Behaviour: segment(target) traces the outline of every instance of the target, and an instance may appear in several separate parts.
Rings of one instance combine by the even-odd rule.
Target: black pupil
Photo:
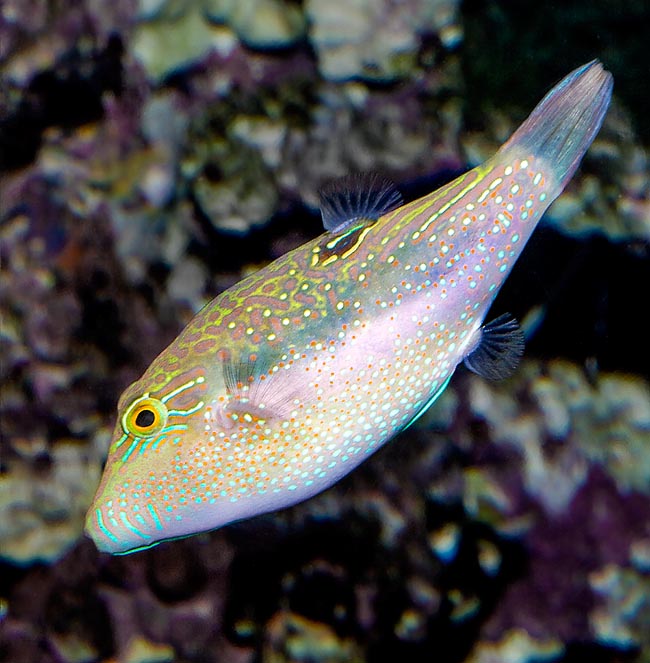
[[[154,423],[155,419],[155,415],[153,411],[148,409],[140,411],[137,415],[135,421],[136,425],[142,428],[145,428],[150,426]]]

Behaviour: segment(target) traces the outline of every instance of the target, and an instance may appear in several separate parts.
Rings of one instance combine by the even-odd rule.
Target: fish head
[[[160,370],[159,361],[153,364],[142,377],[127,388],[118,401],[116,421],[102,478],[86,518],[86,532],[102,552],[123,553],[148,547],[162,540],[183,535],[183,512],[198,493],[192,481],[198,463],[191,458],[191,451],[203,437],[207,393],[225,391],[224,385],[199,366],[172,373]]]
[[[231,351],[218,352],[212,361],[201,361],[176,371],[168,358],[177,355],[177,348],[173,346],[160,355],[141,378],[126,389],[118,401],[117,419],[101,481],[86,519],[86,531],[100,551],[123,554],[147,548],[163,541],[217,528],[237,520],[273,510],[313,494],[325,481],[324,476],[316,477],[300,489],[290,473],[297,471],[291,461],[291,449],[286,439],[298,439],[300,422],[294,415],[302,382],[285,370],[279,370],[250,353],[244,361],[233,361]]]

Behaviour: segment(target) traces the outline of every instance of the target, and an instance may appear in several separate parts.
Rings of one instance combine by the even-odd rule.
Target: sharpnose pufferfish
[[[483,318],[546,208],[561,193],[599,129],[611,98],[612,78],[596,60],[573,71],[547,94],[528,118],[491,159],[430,194],[405,205],[391,184],[378,177],[352,177],[321,192],[321,210],[326,232],[241,281],[209,302],[119,399],[117,420],[104,473],[87,517],[86,530],[101,552],[124,553],[146,548],[167,539],[182,537],[297,503],[327,489],[421,415],[443,391],[460,361],[487,379],[511,374],[523,351],[523,337],[515,320],[505,315],[485,325]]]

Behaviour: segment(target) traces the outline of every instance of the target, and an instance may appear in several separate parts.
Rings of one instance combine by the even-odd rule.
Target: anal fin
[[[524,351],[524,335],[516,319],[507,313],[496,318],[488,324],[482,326],[480,330],[480,339],[472,351],[463,359],[467,368],[484,378],[491,380],[506,378],[513,374],[519,363]]]

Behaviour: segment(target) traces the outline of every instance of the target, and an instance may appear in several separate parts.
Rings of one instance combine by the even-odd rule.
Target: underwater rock
[[[152,642],[140,636],[137,636],[130,640],[128,646],[120,660],[120,663],[167,663],[175,660],[174,649],[169,645]]]
[[[81,309],[79,303],[72,293],[63,293],[58,297],[44,301],[30,309],[25,320],[25,326],[26,340],[39,358],[51,361],[59,361],[68,359],[69,341],[71,335],[81,322]]]
[[[300,6],[286,0],[250,0],[243,2],[236,0],[204,0],[205,15],[212,21],[226,23],[232,28],[242,42],[251,48],[264,49],[288,48],[304,36],[305,22]]]
[[[0,61],[5,61],[21,41],[36,35],[46,27],[48,19],[48,12],[47,3],[42,0],[6,0],[3,4],[2,11],[3,19],[0,23]]]
[[[132,47],[133,53],[144,67],[150,80],[156,81],[182,69],[195,64],[212,52],[227,52],[234,46],[230,31],[222,26],[213,26],[206,19],[197,3],[192,3],[188,10],[170,18],[166,17],[140,23],[134,33]]]
[[[351,638],[341,638],[327,625],[315,622],[287,611],[280,611],[271,618],[266,626],[263,660],[269,663],[362,663],[365,659],[360,649]]]
[[[135,18],[139,21],[150,21],[165,16],[171,17],[177,15],[186,8],[188,4],[187,0],[175,0],[171,2],[168,0],[138,0]]]
[[[520,493],[519,511],[528,513],[528,527],[524,540],[527,552],[525,572],[513,580],[484,626],[484,636],[491,640],[498,639],[512,627],[523,629],[536,639],[556,638],[565,643],[593,641],[591,611],[602,602],[597,596],[590,580],[591,574],[606,566],[626,564],[632,544],[647,534],[647,515],[650,511],[650,499],[636,494],[620,494],[615,484],[599,469],[593,469],[563,513],[552,514],[544,513],[537,503]],[[516,471],[511,481],[510,491],[516,492]],[[491,469],[485,468],[485,472],[495,472],[502,460]]]
[[[357,76],[385,80],[393,80],[407,75],[414,64],[418,41],[414,31],[407,21],[404,14],[394,14],[390,16],[386,10],[388,3],[382,3],[385,7],[363,0],[345,3],[345,9],[336,3],[311,0],[305,5],[310,24],[310,39],[318,53],[320,70],[325,79],[344,80]],[[346,18],[344,24],[340,20],[343,11]]]
[[[591,573],[589,577],[590,584],[599,599],[599,604],[590,612],[590,623],[597,640],[603,643],[626,649],[638,648],[643,652],[650,652],[650,631],[647,626],[650,622],[650,573],[642,573],[635,569],[610,564]]]
[[[278,204],[278,192],[271,173],[264,164],[258,152],[238,141],[216,142],[208,155],[202,171],[191,184],[198,206],[214,226],[219,229],[244,234],[253,226],[264,224],[270,219]]]
[[[29,86],[35,76],[56,69],[59,77],[66,68],[79,81],[86,77],[97,79],[88,60],[89,52],[99,45],[109,43],[113,37],[119,42],[118,35],[129,31],[132,15],[131,3],[116,2],[110,3],[80,3],[73,0],[62,0],[53,5],[43,0],[3,0],[0,18],[0,78],[3,82],[0,113],[7,109],[2,108],[19,90]],[[52,100],[59,104],[63,100],[53,95]],[[86,67],[78,66],[85,59]],[[109,73],[109,69],[104,67],[103,74]],[[46,85],[40,91],[48,92]],[[41,77],[39,84],[46,80]]]
[[[282,149],[287,132],[287,127],[281,123],[262,116],[253,117],[240,115],[234,118],[230,127],[231,135],[246,144],[258,150],[265,164],[271,169],[277,168],[280,164],[282,159]]]
[[[456,142],[451,139],[459,116],[459,109],[447,104],[440,113],[424,114],[423,109],[414,103],[415,87],[404,87],[392,92],[370,92],[365,85],[355,83],[353,92],[348,83],[342,91],[330,85],[324,86],[319,90],[320,98],[311,111],[314,119],[308,127],[290,128],[286,137],[281,168],[281,183],[290,190],[296,190],[307,205],[316,211],[318,204],[318,191],[324,183],[344,173],[374,171],[386,173],[398,173],[408,181],[409,173],[446,170],[454,171],[462,168]],[[360,89],[365,100],[361,109],[356,106],[355,98]]]
[[[407,77],[412,73],[422,34],[441,32],[441,42],[454,46],[460,38],[460,30],[455,28],[458,3],[453,0],[439,0],[433,3],[411,0],[406,3],[396,4],[388,0],[348,0],[344,2],[333,2],[329,0],[307,0],[305,9],[309,22],[309,36],[318,57],[320,71],[325,79],[336,81],[348,80],[357,77],[368,80],[387,82]]]
[[[564,649],[562,643],[553,639],[539,640],[532,637],[525,631],[521,629],[513,629],[505,634],[499,642],[480,642],[465,663],[526,663],[550,661],[556,661]]]
[[[254,49],[268,50],[285,49],[299,41],[304,36],[305,22],[303,14],[298,6],[285,0],[250,0],[244,3],[232,0],[203,0],[199,2],[189,2],[178,0],[167,0],[140,3],[138,24],[135,28],[133,50],[152,81],[157,81],[203,62],[211,53],[227,59],[237,48],[240,43]]]
[[[596,463],[612,476],[623,493],[631,489],[650,494],[650,448],[647,443],[650,438],[650,385],[642,379],[632,376],[601,373],[593,386],[580,368],[566,361],[553,361],[545,365],[526,360],[511,385],[493,385],[474,379],[470,385],[470,399],[474,414],[485,420],[495,443],[515,449],[521,454],[526,490],[543,504],[546,509],[556,513],[564,510],[587,477],[590,465]],[[509,391],[513,388],[534,406],[529,412],[522,412]],[[508,388],[508,396],[500,390]]]
[[[9,471],[0,476],[0,558],[19,564],[29,564],[35,561],[52,562],[60,557],[79,540],[83,527],[84,514],[87,509],[101,471],[101,461],[97,458],[92,458],[84,447],[73,441],[67,442],[60,441],[50,451],[50,466],[48,470],[39,472],[32,469],[25,463],[14,462],[10,464]]]
[[[174,224],[168,215],[160,215],[149,209],[142,209],[132,212],[121,207],[113,209],[109,219],[116,234],[115,252],[122,265],[126,279],[131,284],[140,284],[148,280],[151,266],[157,262],[167,265],[172,265],[180,260],[190,240],[191,213],[187,205],[182,205],[175,208],[176,216]]]
[[[251,180],[240,178],[227,182],[215,182],[206,177],[200,177],[194,183],[194,192],[201,209],[213,223],[215,227],[226,231],[245,234],[253,226],[262,224],[270,218],[277,204],[277,192],[269,181],[255,183]]]
[[[205,302],[204,292],[208,277],[208,273],[204,264],[195,259],[189,258],[185,258],[176,264],[169,277],[167,283],[167,290],[171,299],[188,303],[193,310],[199,310]]]
[[[91,663],[97,660],[98,652],[87,642],[73,633],[68,633],[60,634],[55,632],[50,635],[49,642],[59,659],[68,663]]]
[[[221,534],[215,534],[209,545],[178,541],[175,546],[164,546],[144,552],[136,557],[103,559],[94,553],[92,568],[99,569],[102,577],[97,586],[110,618],[105,620],[111,626],[117,661],[126,660],[136,644],[135,651],[141,651],[141,644],[154,648],[157,656],[167,657],[172,650],[174,660],[220,659],[219,653],[223,653],[223,660],[246,662],[250,660],[250,652],[239,653],[223,638],[224,604],[228,595],[228,570],[232,563],[233,551]]]
[[[165,90],[153,95],[146,101],[142,111],[141,131],[153,148],[154,160],[140,177],[139,187],[152,207],[162,208],[171,201],[177,189],[178,163],[182,149],[187,139],[189,120],[187,111],[183,108],[182,101],[175,92]]]

